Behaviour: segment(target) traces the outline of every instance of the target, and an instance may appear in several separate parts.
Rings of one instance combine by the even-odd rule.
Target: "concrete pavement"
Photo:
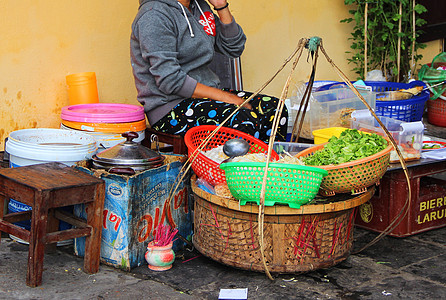
[[[92,275],[85,274],[82,270],[82,258],[74,256],[72,246],[59,247],[56,253],[46,255],[44,264],[43,283],[40,287],[30,288],[25,285],[27,247],[3,236],[0,246],[0,299],[217,299],[221,288],[248,288],[248,299],[446,299],[446,273],[444,269],[446,258],[446,227],[404,238],[385,237],[377,243],[358,254],[352,254],[343,262],[328,269],[322,269],[302,274],[291,274],[275,275],[275,281],[269,280],[264,274],[235,269],[221,264],[202,256],[194,250],[179,252],[172,270],[161,272],[150,271],[145,264],[128,273],[102,264],[99,273]],[[377,234],[363,229],[355,228],[354,250],[358,249],[372,240]]]

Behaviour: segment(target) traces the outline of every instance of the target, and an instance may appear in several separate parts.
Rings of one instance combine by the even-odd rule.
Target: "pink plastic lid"
[[[134,122],[142,120],[145,118],[144,109],[142,106],[128,104],[106,103],[92,103],[88,104],[81,104],[62,107],[61,118],[64,120],[78,122],[109,123],[115,123]]]

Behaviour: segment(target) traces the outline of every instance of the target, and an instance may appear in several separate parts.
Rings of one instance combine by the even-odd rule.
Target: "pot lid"
[[[114,164],[109,164],[105,163],[95,160],[93,160],[93,167],[97,169],[104,169],[108,170],[113,169],[121,169],[119,168],[126,169],[132,169],[135,171],[142,171],[160,167],[163,165],[163,160],[160,161],[155,163],[147,164],[142,165],[142,164],[136,165],[138,164]]]
[[[121,135],[126,138],[126,141],[118,144],[94,155],[92,159],[97,162],[111,164],[125,165],[132,166],[137,166],[144,165],[151,166],[160,162],[164,161],[164,157],[157,152],[139,144],[133,141],[133,139],[138,137],[138,134],[135,132],[126,132]]]

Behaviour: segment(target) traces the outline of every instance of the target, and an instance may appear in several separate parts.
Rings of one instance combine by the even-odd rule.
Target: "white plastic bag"
[[[366,76],[366,81],[386,81],[386,79],[383,74],[381,70],[371,70],[373,71],[369,71]]]

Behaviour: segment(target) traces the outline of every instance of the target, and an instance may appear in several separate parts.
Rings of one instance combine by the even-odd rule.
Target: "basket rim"
[[[386,139],[387,143],[388,141],[388,146],[384,149],[379,152],[367,157],[352,161],[351,162],[343,163],[336,165],[334,165],[316,166],[322,169],[329,170],[344,168],[355,166],[378,158],[387,154],[391,152],[393,148],[393,145]],[[311,147],[302,151],[295,155],[298,158],[306,156],[314,152],[323,148],[323,147],[329,142]]]
[[[323,174],[323,176],[328,175],[328,171],[322,168],[315,166],[310,166],[294,164],[288,164],[282,163],[270,162],[268,167],[283,168],[288,168],[298,170],[304,170],[311,171]],[[234,167],[264,167],[266,164],[266,162],[226,162],[228,163],[224,163],[220,164],[220,168],[224,170]]]
[[[412,105],[417,103],[426,102],[429,98],[429,92],[426,90],[417,95],[413,96],[414,97],[408,99],[400,100],[396,103],[392,100],[388,101],[376,101],[376,107],[387,106],[395,106]],[[387,82],[377,81],[364,81],[366,85],[374,87],[387,87],[394,88],[393,92],[399,88],[408,88],[418,85],[416,84],[422,85],[426,88],[426,84],[422,81],[418,80],[410,83]],[[342,84],[348,87],[344,82],[338,82],[325,85],[318,88],[317,91],[325,91],[330,90],[331,87],[337,84]],[[352,80],[351,83],[355,83]],[[376,92],[374,89],[372,92]]]
[[[309,203],[302,205],[299,209],[290,207],[286,205],[263,206],[265,215],[273,215],[277,216],[288,215],[300,215],[323,214],[328,214],[353,208],[361,205],[369,200],[375,191],[375,187],[369,187],[365,193],[357,195],[351,195],[351,198],[344,201],[334,202],[329,201],[331,197],[325,197],[326,202],[314,203]],[[234,211],[243,212],[251,214],[258,214],[260,208],[258,204],[254,202],[248,202],[244,205],[240,205],[238,200],[237,200],[232,196],[229,198],[209,193],[201,189],[197,184],[197,175],[194,174],[191,178],[191,185],[193,194],[206,200],[207,201],[219,206],[234,210]]]

